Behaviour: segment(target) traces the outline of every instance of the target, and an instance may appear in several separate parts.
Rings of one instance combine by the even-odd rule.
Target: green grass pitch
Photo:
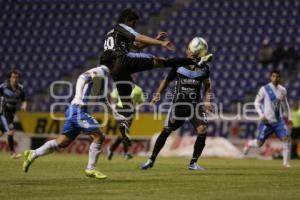
[[[0,153],[0,200],[26,199],[35,200],[54,200],[58,199],[67,200],[96,200],[100,199],[111,200],[152,200],[156,199],[163,200],[169,199],[173,200],[216,199],[232,200],[239,199],[252,199],[256,200],[263,199],[273,200],[300,199],[300,161],[291,161],[292,168],[288,169],[281,168],[281,160],[270,161],[250,160],[212,159],[201,159],[201,165],[207,169],[201,172],[187,171],[188,158],[166,158],[158,157],[155,167],[147,171],[142,171],[137,167],[147,159],[144,157],[135,157],[134,159],[127,161],[120,157],[114,157],[112,161],[107,161],[106,156],[101,155],[98,165],[98,167],[104,174],[108,175],[108,179],[104,180],[98,180],[85,177],[83,172],[87,159],[87,155],[73,155],[55,154],[40,158],[31,166],[30,170],[27,174],[23,173],[21,168],[22,160],[11,160],[8,154]]]

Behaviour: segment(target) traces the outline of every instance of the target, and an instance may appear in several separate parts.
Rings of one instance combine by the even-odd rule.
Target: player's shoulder
[[[286,89],[283,85],[279,84],[278,87],[280,90],[286,90]]]
[[[104,72],[105,76],[106,75],[110,72],[109,68],[105,65],[101,65],[97,67],[100,69],[98,70],[102,70],[100,71]]]
[[[92,68],[87,71],[87,73],[90,73],[94,75],[106,75],[109,71],[108,67],[104,65],[99,65],[99,66]]]
[[[20,83],[18,83],[18,87],[23,90],[24,89],[24,85]]]
[[[114,28],[110,30],[109,30],[106,35],[108,36],[114,32],[115,30],[115,28]]]
[[[266,84],[262,86],[259,88],[259,93],[261,93],[265,92],[266,88],[269,84]]]
[[[135,30],[133,28],[125,24],[121,23],[115,26],[117,27],[114,28],[119,29],[124,29],[128,31]]]
[[[5,82],[3,83],[2,84],[1,82],[0,87],[3,88],[7,86],[7,83]]]
[[[287,90],[283,85],[279,84],[278,86],[279,90],[285,93],[287,93]]]

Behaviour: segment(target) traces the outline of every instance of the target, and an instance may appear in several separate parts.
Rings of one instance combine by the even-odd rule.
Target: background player
[[[144,96],[142,89],[142,88],[137,85],[135,85],[133,89],[131,94],[131,98],[134,108],[141,103],[142,103],[145,101]],[[111,93],[110,95],[112,104],[115,105],[117,110],[121,109],[122,107],[122,103],[119,96],[117,89],[114,89]],[[113,156],[114,151],[116,150],[119,145],[123,140],[123,138],[121,137],[117,137],[117,138],[113,143],[108,149],[108,159],[111,160]],[[132,156],[129,152],[128,154],[128,148],[129,148],[128,144],[123,142],[124,154],[124,158],[127,160],[132,158]],[[129,129],[132,123],[132,117],[128,122],[128,127]],[[122,114],[122,113],[120,110],[120,114]]]
[[[210,105],[211,83],[209,77],[209,67],[205,61],[200,68],[194,65],[180,67],[177,69],[172,69],[169,73],[165,80],[162,81],[157,92],[152,101],[154,104],[158,101],[161,93],[164,91],[171,81],[176,80],[175,92],[172,105],[169,111],[164,128],[156,140],[152,154],[146,163],[141,166],[141,169],[145,170],[153,167],[155,160],[171,132],[177,130],[185,121],[187,117],[195,129],[198,135],[194,145],[194,149],[193,156],[188,167],[189,170],[203,170],[203,168],[196,163],[201,154],[205,146],[206,135],[207,131],[207,125],[206,114],[203,108],[197,110],[197,104],[199,103],[201,96],[201,89],[203,84],[205,91],[205,95],[204,99],[207,111],[210,111]],[[188,47],[186,50],[186,54],[188,58],[193,58],[194,56]]]
[[[8,143],[12,158],[16,159],[22,156],[21,155],[21,154],[15,152],[13,135],[14,137],[14,125],[13,123],[15,114],[17,110],[18,104],[21,103],[21,109],[22,111],[26,111],[27,107],[26,95],[25,94],[23,85],[19,84],[20,76],[21,76],[20,72],[16,70],[13,70],[8,73],[7,77],[7,81],[0,85],[0,137],[5,133],[9,134],[8,135]]]
[[[271,73],[271,82],[261,87],[256,97],[255,102],[255,107],[261,119],[258,131],[259,132],[257,138],[248,142],[245,146],[243,150],[244,154],[246,155],[252,147],[261,147],[264,143],[267,138],[274,132],[277,136],[283,143],[283,167],[290,167],[289,163],[290,141],[290,136],[288,135],[288,131],[284,121],[282,118],[283,114],[282,111],[283,109],[288,118],[288,122],[291,123],[291,114],[289,106],[287,99],[287,92],[285,88],[280,83],[280,72],[274,69]]]
[[[107,177],[98,170],[96,168],[97,161],[101,150],[101,145],[104,141],[104,137],[103,133],[100,129],[100,125],[95,118],[92,117],[87,111],[90,101],[94,99],[98,100],[101,95],[105,95],[104,92],[107,88],[107,77],[109,70],[107,66],[111,66],[111,60],[109,61],[102,59],[102,64],[98,67],[91,69],[80,75],[78,79],[77,79],[75,96],[66,112],[65,113],[66,119],[62,133],[58,138],[49,141],[36,150],[28,150],[24,152],[23,169],[26,173],[33,162],[37,158],[51,153],[58,148],[65,148],[79,135],[81,131],[92,137],[92,142],[89,149],[89,155],[88,164],[85,171],[85,174],[90,177],[94,177],[98,179],[103,179]],[[113,112],[115,116],[122,119],[122,116],[118,115],[107,101],[106,103]]]

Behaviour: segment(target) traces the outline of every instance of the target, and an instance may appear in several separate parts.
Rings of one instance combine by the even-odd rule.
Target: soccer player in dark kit
[[[206,135],[207,131],[207,125],[206,112],[211,112],[211,82],[209,76],[209,67],[207,62],[203,62],[201,66],[190,65],[186,66],[182,66],[176,69],[174,68],[170,71],[167,77],[161,83],[156,94],[152,100],[155,104],[159,99],[160,95],[172,81],[176,79],[176,84],[171,108],[169,110],[165,125],[157,139],[151,156],[141,167],[142,171],[153,167],[155,160],[170,134],[182,126],[187,119],[193,126],[198,135],[194,145],[194,150],[192,158],[188,167],[189,170],[205,170],[196,163],[201,154],[205,146]],[[186,53],[188,58],[196,57],[199,55],[193,55],[189,48],[187,48]],[[199,104],[201,98],[202,86],[204,86],[204,104]],[[204,43],[207,49],[206,41],[202,37],[199,41]],[[208,50],[204,49],[204,56]]]
[[[18,158],[22,155],[16,152],[15,153],[14,142],[14,126],[13,122],[15,114],[17,110],[19,103],[21,103],[21,110],[25,111],[27,107],[26,97],[25,94],[23,86],[19,83],[20,75],[21,77],[20,72],[16,70],[13,70],[8,73],[7,77],[7,81],[1,84],[0,87],[0,136],[1,136],[5,133],[9,134],[8,135],[8,141],[9,149],[11,153],[11,158],[17,159]]]
[[[204,61],[212,58],[212,53],[199,59],[191,58],[184,58],[162,59],[146,53],[135,53],[131,51],[141,49],[150,45],[159,45],[169,50],[175,50],[175,48],[171,42],[167,40],[160,40],[164,33],[159,34],[156,39],[141,34],[135,31],[134,29],[139,18],[136,12],[130,9],[125,9],[120,14],[117,25],[111,30],[107,34],[104,46],[105,52],[109,50],[115,55],[115,61],[114,66],[111,72],[112,77],[115,82],[121,100],[123,104],[123,109],[127,111],[126,113],[123,112],[125,117],[129,117],[133,115],[133,110],[130,95],[134,86],[134,82],[131,77],[131,74],[142,71],[149,70],[156,68],[171,67],[173,68],[181,66],[192,65],[198,65]],[[120,131],[123,136],[127,134],[123,133],[127,130],[121,126]]]
[[[139,18],[136,12],[130,9],[125,9],[120,14],[117,25],[107,33],[104,45],[104,51],[110,50],[116,57],[115,63],[111,75],[116,84],[124,109],[130,109],[129,105],[131,101],[130,95],[134,86],[134,82],[131,77],[131,74],[155,68],[172,67],[178,67],[184,65],[195,65],[211,58],[211,54],[201,58],[201,60],[193,58],[182,58],[164,59],[158,58],[150,54],[142,53],[133,53],[131,50],[141,49],[150,45],[159,45],[169,50],[175,50],[175,48],[171,42],[167,40],[160,40],[162,36],[167,35],[164,33],[159,33],[156,38],[152,38],[137,32],[134,29]],[[133,112],[128,112],[124,117],[129,117]]]

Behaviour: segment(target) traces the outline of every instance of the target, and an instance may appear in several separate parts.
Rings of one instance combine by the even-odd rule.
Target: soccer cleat
[[[31,150],[27,150],[25,151],[24,152],[24,157],[23,166],[23,170],[26,174],[27,173],[30,166],[33,162],[34,160],[32,158],[33,151]]]
[[[93,178],[100,179],[105,179],[108,177],[99,171],[100,170],[94,169],[86,169],[85,172],[86,176]]]
[[[283,164],[283,167],[286,168],[291,168],[291,165],[289,164]]]
[[[131,141],[130,137],[128,133],[129,133],[129,129],[127,124],[124,120],[124,122],[121,122],[119,126],[120,132],[123,138],[124,142],[125,143],[130,146],[131,145]]]
[[[153,167],[154,163],[152,160],[148,159],[144,164],[142,164],[140,168],[142,169],[140,170],[146,170]]]
[[[107,149],[108,154],[107,155],[108,160],[111,160],[113,156],[113,152],[109,149],[111,148],[109,146]]]
[[[201,67],[201,65],[206,63],[212,61],[213,57],[213,54],[208,54],[208,55],[201,57],[200,61],[196,64]]]
[[[18,153],[14,153],[12,154],[11,155],[12,160],[13,159],[17,159],[23,156],[21,155],[23,154]]]
[[[129,160],[133,158],[133,156],[131,154],[127,153],[124,155],[125,160]]]
[[[243,150],[243,154],[246,155],[249,153],[250,149],[250,145],[249,142],[251,141],[246,142],[246,144],[244,146]]]
[[[205,170],[205,169],[196,163],[192,163],[194,164],[190,164],[188,167],[189,170],[194,171],[200,171]]]

